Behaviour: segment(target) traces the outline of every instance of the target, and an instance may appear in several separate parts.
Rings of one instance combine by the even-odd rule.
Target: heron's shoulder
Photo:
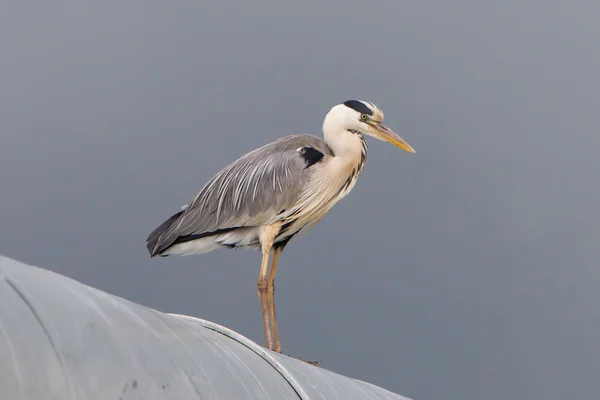
[[[329,147],[321,138],[308,134],[294,134],[282,137],[271,143],[275,147],[283,151],[288,150],[299,150],[300,148],[309,147],[320,152],[324,155],[333,155],[333,153]]]

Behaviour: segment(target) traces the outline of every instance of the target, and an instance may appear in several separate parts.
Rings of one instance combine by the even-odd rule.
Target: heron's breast
[[[281,233],[282,236],[288,236],[297,232],[307,225],[312,225],[317,222],[339,201],[349,194],[354,187],[359,175],[363,171],[364,162],[357,162],[351,163],[331,157],[329,164],[325,164],[320,168],[315,170],[303,191],[296,205],[286,214],[284,222],[284,228]]]

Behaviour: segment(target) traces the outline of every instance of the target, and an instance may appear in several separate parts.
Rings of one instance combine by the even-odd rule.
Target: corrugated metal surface
[[[405,398],[373,385],[346,377],[264,349],[236,332],[210,322],[186,316],[165,314],[100,291],[55,273],[28,265],[0,256],[0,399],[25,399],[204,399],[373,399],[400,400]]]

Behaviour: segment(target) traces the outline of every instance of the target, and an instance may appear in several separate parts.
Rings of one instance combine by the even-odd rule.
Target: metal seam
[[[166,313],[169,315],[184,318],[199,323],[201,326],[219,333],[232,339],[246,347],[255,353],[269,364],[285,379],[301,400],[310,400],[308,394],[304,391],[302,387],[289,371],[270,354],[263,348],[254,342],[242,335],[230,329],[218,324],[203,319],[181,314],[171,313]]]
[[[5,275],[4,279],[8,285],[21,299],[29,309],[35,319],[46,336],[51,347],[58,361],[62,368],[64,378],[71,394],[71,398],[76,399],[75,394],[70,375],[67,368],[65,361],[59,352],[55,342],[53,340],[46,326],[33,306],[22,291],[7,277]]]

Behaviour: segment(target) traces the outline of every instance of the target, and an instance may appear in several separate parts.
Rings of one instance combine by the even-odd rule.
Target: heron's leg
[[[270,305],[268,299],[267,289],[268,287],[266,279],[270,253],[275,239],[281,227],[281,223],[277,223],[266,226],[264,226],[260,235],[261,246],[262,250],[262,262],[257,287],[258,285],[258,294],[261,304],[261,309],[263,321],[265,341],[267,348],[273,351],[272,325],[270,309]]]
[[[268,349],[272,349],[273,345],[272,337],[271,324],[269,310],[269,306],[267,296],[267,285],[266,276],[269,258],[269,253],[263,253],[261,266],[260,273],[257,285],[258,287],[258,295],[261,305],[261,310],[264,330],[265,344]]]
[[[276,246],[273,250],[273,256],[267,280],[267,299],[269,304],[270,318],[272,328],[273,350],[277,352],[281,352],[281,345],[279,337],[278,327],[275,308],[274,286],[274,282],[279,260],[281,253],[283,250],[283,246]]]
[[[283,246],[275,246],[273,249],[273,257],[271,263],[271,268],[270,268],[267,280],[267,287],[272,287],[271,291],[274,291],[274,282],[280,256],[283,250]]]

